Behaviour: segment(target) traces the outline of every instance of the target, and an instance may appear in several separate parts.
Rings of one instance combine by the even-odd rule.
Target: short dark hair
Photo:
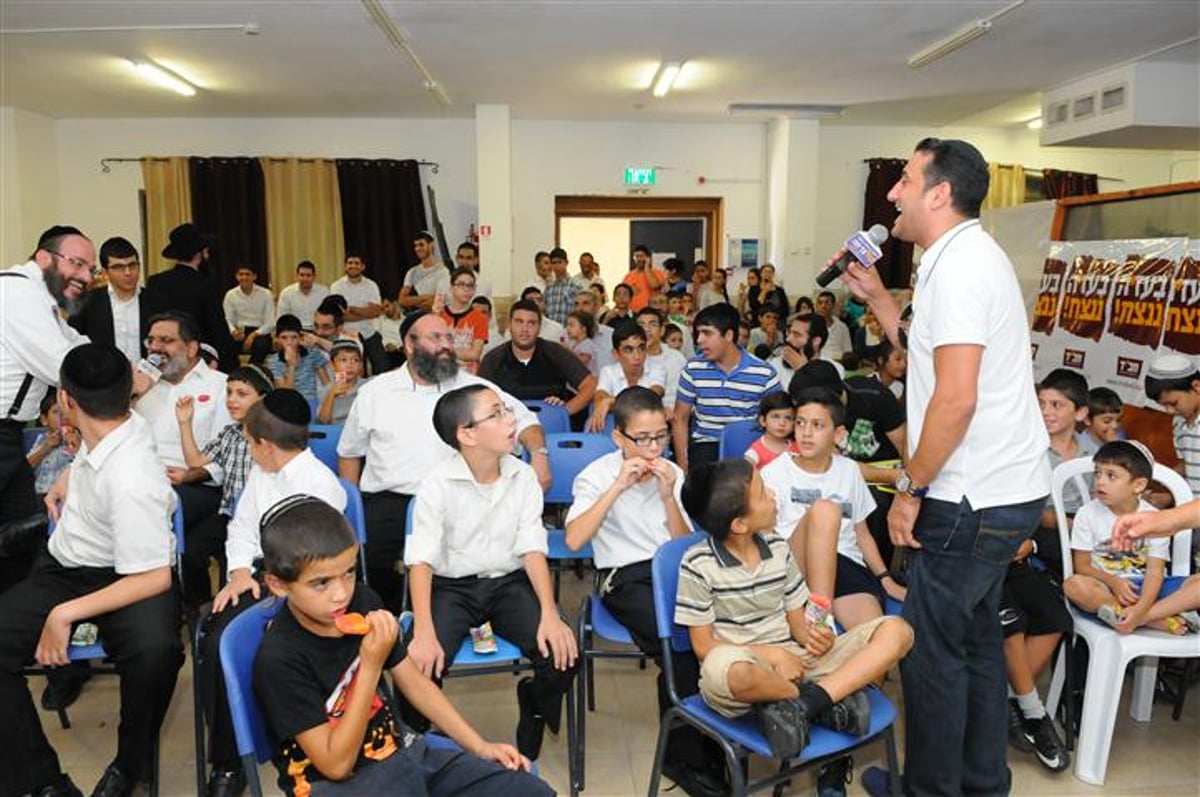
[[[757,415],[759,419],[765,418],[767,414],[773,411],[786,409],[791,410],[795,410],[795,404],[788,393],[780,391],[766,395],[760,400]]]
[[[308,260],[301,260],[297,265],[295,269],[297,273],[305,269],[312,270],[315,275],[316,270],[316,266],[312,261]]]
[[[669,321],[664,327],[663,337],[664,339],[670,335],[676,333],[682,336],[683,334],[683,330],[679,325]]]
[[[652,256],[652,252],[645,244],[639,244],[634,246],[632,252],[635,254],[641,252],[645,254],[649,257]]]
[[[1076,410],[1087,406],[1089,392],[1086,378],[1078,372],[1067,368],[1058,368],[1051,371],[1037,386],[1037,393],[1049,389],[1058,391],[1072,403]]]
[[[1189,375],[1180,377],[1164,378],[1147,375],[1145,379],[1145,391],[1148,397],[1157,403],[1163,393],[1172,391],[1189,392],[1193,390],[1193,384],[1200,381],[1200,368]]]
[[[634,319],[622,319],[613,330],[612,337],[612,346],[614,351],[617,351],[624,342],[631,339],[638,339],[644,342],[647,341],[646,334],[639,324]]]
[[[817,294],[817,298],[819,299],[827,297],[836,304],[837,297],[832,291],[828,290],[822,290]]]
[[[303,326],[299,318],[293,314],[285,313],[276,319],[274,327],[274,331],[276,335],[285,332],[294,332],[299,333],[303,331]]]
[[[43,250],[52,252],[58,249],[63,239],[67,237],[74,236],[87,237],[76,227],[69,225],[55,225],[45,230],[40,236],[36,246],[36,250]]]
[[[535,263],[540,260],[544,257],[549,258],[549,253],[543,250],[544,251],[539,251],[535,253],[534,258]]]
[[[366,259],[360,250],[350,249],[345,252],[343,263],[349,259],[354,258],[366,263]]]
[[[549,251],[549,258],[552,260],[568,260],[567,252],[562,247],[555,247]]]
[[[808,323],[808,334],[810,342],[814,339],[820,339],[822,348],[828,340],[829,333],[828,326],[823,317],[814,312],[806,312],[793,315],[788,321],[789,326],[794,321],[803,321]]]
[[[841,376],[834,365],[830,362],[822,360],[810,360],[793,374],[788,386],[788,391],[795,403],[803,391],[815,387],[820,387],[839,392],[844,389],[844,384]]]
[[[335,326],[341,326],[344,322],[344,310],[340,303],[334,301],[330,301],[331,296],[322,301],[313,315],[327,315],[332,317],[334,322]]]
[[[131,257],[138,258],[138,252],[132,243],[123,237],[110,237],[102,243],[99,252],[99,263],[104,268],[108,268],[109,260],[117,258],[122,259]]]
[[[520,300],[523,301],[528,299],[528,297],[534,294],[543,295],[543,291],[536,286],[531,285],[523,289],[520,295]]]
[[[575,319],[583,328],[588,338],[593,338],[596,333],[596,319],[592,314],[582,311],[573,311],[568,314],[568,319]]]
[[[951,188],[951,206],[966,218],[978,218],[981,205],[988,192],[990,179],[986,162],[979,150],[965,141],[951,139],[947,140],[929,137],[919,141],[914,150],[932,155],[924,169],[926,191],[941,182],[947,182]]]
[[[147,331],[157,323],[165,321],[177,323],[180,338],[186,343],[197,341],[201,338],[198,325],[192,314],[182,311],[171,310],[154,314],[147,323]]]
[[[57,404],[57,391],[49,388],[43,396],[39,406],[39,418],[48,414],[53,407]]]
[[[476,277],[476,272],[472,267],[466,266],[456,267],[450,272],[450,282],[453,283],[458,278],[462,276],[469,276],[474,280]]]
[[[420,231],[413,236],[413,241],[423,240],[433,244],[434,238],[429,232],[425,231]]]
[[[307,426],[291,423],[276,416],[267,409],[263,402],[259,401],[252,405],[246,413],[243,423],[246,432],[255,440],[271,442],[280,448],[289,451],[300,451],[308,446],[309,432]]]
[[[327,307],[336,308],[343,316],[348,306],[348,301],[343,295],[334,293],[329,295],[324,298],[318,308],[318,312],[325,314],[332,314],[331,309],[323,309]]]
[[[697,465],[690,469],[682,489],[682,502],[689,516],[698,522],[702,528],[720,542],[729,536],[732,523],[736,518],[744,516],[748,505],[748,490],[753,477],[753,466],[743,458],[732,458]]]
[[[492,309],[492,302],[487,296],[477,295],[472,298],[471,303],[473,305],[480,304],[486,306],[490,312]]]
[[[844,426],[846,411],[840,396],[834,389],[822,386],[813,386],[798,391],[795,395],[795,408],[799,410],[807,405],[816,404],[826,408],[830,415],[834,427]]]
[[[681,259],[675,257],[671,257],[664,260],[662,264],[662,268],[669,273],[683,273],[685,269],[685,265]]]
[[[666,414],[661,396],[649,389],[641,386],[630,386],[619,392],[612,406],[612,414],[615,428],[619,430],[625,430],[636,414],[643,412],[653,412]]]
[[[537,303],[532,300],[526,298],[522,298],[511,305],[509,312],[509,318],[511,319],[516,311],[526,311],[536,314],[540,321],[542,317],[541,309]]]
[[[1147,459],[1146,454],[1131,442],[1126,440],[1118,440],[1108,442],[1102,445],[1093,456],[1093,463],[1116,465],[1125,469],[1135,478],[1151,479],[1153,475],[1153,463]]]
[[[236,368],[227,376],[227,382],[237,381],[247,384],[261,396],[265,395],[274,389],[274,380],[270,373],[264,368],[257,365],[252,364]]]
[[[471,241],[464,241],[456,247],[456,253],[463,249],[468,249],[472,251],[477,257],[479,253],[479,249],[478,245]]]
[[[693,322],[693,329],[698,329],[703,326],[714,327],[722,337],[727,333],[733,332],[735,342],[740,318],[737,311],[730,303],[720,302],[708,306],[698,312],[695,316]]]
[[[460,427],[471,426],[476,397],[483,392],[491,389],[488,385],[476,383],[452,390],[442,395],[435,405],[433,416],[433,425],[440,439],[455,450],[460,450],[457,432]]]
[[[306,495],[293,495],[272,506],[259,521],[264,571],[286,583],[294,583],[301,577],[304,567],[315,562],[332,558],[357,545],[357,539],[344,515],[322,500]]]
[[[658,321],[660,326],[667,324],[667,317],[664,312],[657,308],[647,305],[636,313],[635,318],[640,318],[643,316],[654,316]]]
[[[1123,403],[1119,395],[1113,389],[1101,386],[1091,389],[1088,394],[1088,406],[1089,412],[1092,417],[1102,414],[1119,413],[1123,412]]]
[[[617,291],[623,289],[628,293],[631,300],[633,296],[633,290],[631,286],[625,283],[619,283],[613,288],[612,292],[615,299]]]
[[[132,372],[128,359],[112,344],[89,342],[75,347],[64,356],[60,369],[60,386],[74,400],[85,415],[100,420],[118,420],[129,412],[132,389]]]
[[[872,357],[877,366],[882,366],[890,357],[896,348],[889,338],[886,337],[873,347]]]

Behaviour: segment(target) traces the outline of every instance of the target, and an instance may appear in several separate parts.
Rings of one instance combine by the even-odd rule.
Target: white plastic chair
[[[1085,640],[1089,650],[1087,678],[1075,756],[1075,778],[1086,783],[1099,786],[1104,784],[1113,731],[1126,669],[1130,662],[1136,660],[1130,716],[1136,721],[1148,722],[1151,717],[1158,662],[1159,657],[1187,658],[1200,656],[1200,638],[1196,635],[1177,636],[1144,628],[1125,636],[1068,603],[1068,608],[1073,618],[1075,638]],[[1064,580],[1074,574],[1069,528],[1063,505],[1063,487],[1070,480],[1091,472],[1094,466],[1090,456],[1064,462],[1053,471],[1052,494],[1056,512],[1063,558]],[[1172,469],[1156,463],[1152,477],[1169,490],[1177,505],[1192,500],[1193,496],[1184,479]],[[1189,574],[1192,532],[1188,530],[1174,535],[1170,575],[1185,576]],[[1047,701],[1047,710],[1053,717],[1062,694],[1066,671],[1065,648],[1058,656]]]

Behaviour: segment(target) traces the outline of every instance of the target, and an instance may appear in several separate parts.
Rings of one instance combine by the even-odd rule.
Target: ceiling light
[[[145,80],[161,87],[175,92],[184,96],[195,96],[196,88],[183,78],[171,71],[159,65],[149,61],[135,61],[131,60],[130,63],[139,76]]]
[[[671,89],[679,75],[682,68],[682,62],[668,62],[663,65],[653,86],[653,95],[660,98],[666,95]]]
[[[732,103],[727,108],[727,113],[732,116],[769,116],[779,118],[806,119],[817,119],[838,116],[844,112],[846,106],[825,104],[779,103]]]
[[[1038,116],[1026,122],[1027,128],[1033,130],[1038,130],[1042,129],[1043,125],[1043,120],[1041,116]]]
[[[982,36],[990,30],[994,21],[1023,4],[1026,0],[1016,0],[995,13],[973,22],[967,26],[923,49],[909,58],[907,64],[909,68],[919,68],[940,59]]]

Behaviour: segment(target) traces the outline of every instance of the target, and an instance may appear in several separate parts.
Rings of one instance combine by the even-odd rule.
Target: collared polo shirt
[[[761,398],[781,390],[779,377],[769,364],[741,349],[741,359],[732,372],[726,373],[715,363],[701,356],[695,357],[686,364],[680,376],[676,401],[692,407],[692,439],[696,442],[717,442],[725,425],[736,421],[756,419]]]

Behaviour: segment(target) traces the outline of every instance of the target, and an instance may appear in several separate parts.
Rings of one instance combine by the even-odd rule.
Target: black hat
[[[311,410],[308,402],[299,392],[289,388],[278,388],[264,395],[261,401],[265,409],[276,417],[285,422],[299,426],[307,426],[311,421]]]
[[[56,225],[49,228],[42,233],[38,240],[37,249],[44,249],[53,242],[61,238],[72,235],[77,236],[83,236],[83,234],[78,228],[68,225]]]
[[[408,333],[416,322],[427,315],[431,315],[430,311],[422,310],[417,310],[408,313],[401,321],[399,328],[401,340],[402,342],[407,339]]]
[[[843,388],[843,382],[836,368],[832,363],[822,360],[811,360],[795,372],[788,387],[789,394],[795,399],[800,392],[809,388],[820,387],[829,388],[839,393]]]
[[[180,261],[190,260],[198,253],[213,243],[216,237],[201,232],[195,225],[189,222],[178,226],[170,231],[168,244],[162,251],[162,256]]]

